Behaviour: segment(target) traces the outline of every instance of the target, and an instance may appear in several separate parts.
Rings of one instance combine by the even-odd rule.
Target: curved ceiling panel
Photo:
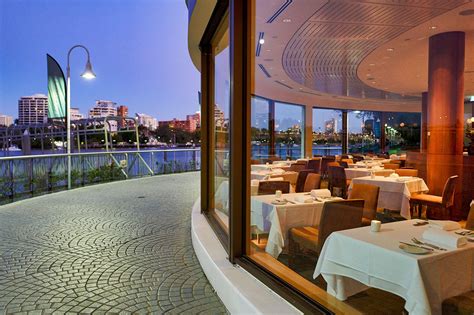
[[[376,48],[408,31],[412,28],[470,1],[468,0],[420,0],[416,1],[400,0],[362,0],[358,1],[330,0],[313,14],[295,33],[289,41],[283,53],[282,60],[283,69],[292,80],[311,89],[325,93],[342,96],[391,100],[413,100],[414,96],[404,96],[377,89],[362,82],[357,75],[357,69],[362,60]]]

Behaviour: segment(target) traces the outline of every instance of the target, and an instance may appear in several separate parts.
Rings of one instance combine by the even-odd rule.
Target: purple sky
[[[199,73],[194,67],[188,54],[187,39],[188,12],[184,0],[0,0],[0,113],[17,117],[17,102],[19,97],[39,93],[47,94],[46,52],[57,59],[65,73],[67,52],[74,44],[84,44],[91,52],[91,59],[97,78],[91,81],[86,81],[80,77],[86,61],[85,52],[76,49],[71,56],[71,102],[73,107],[78,107],[85,115],[97,99],[111,100],[129,107],[129,115],[139,112],[150,114],[160,119],[183,118],[199,109],[197,92],[200,87]]]

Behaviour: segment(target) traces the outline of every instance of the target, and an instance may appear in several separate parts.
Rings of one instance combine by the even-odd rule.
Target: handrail
[[[164,149],[150,150],[138,150],[116,151],[108,151],[89,152],[71,153],[71,156],[82,156],[99,155],[122,154],[144,153],[159,152],[171,152],[169,153],[175,152],[198,151],[202,150],[199,148],[195,148],[191,149],[178,149],[168,150]],[[59,153],[55,154],[50,154],[28,155],[14,156],[0,157],[0,161],[11,160],[31,159],[56,157],[66,157],[69,155],[66,153]]]

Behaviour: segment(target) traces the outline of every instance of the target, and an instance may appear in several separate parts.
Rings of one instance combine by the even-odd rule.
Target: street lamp
[[[80,75],[86,79],[92,79],[96,77],[95,73],[93,72],[92,67],[90,60],[90,56],[89,51],[85,46],[81,45],[76,45],[71,47],[67,55],[67,80],[66,103],[66,116],[67,148],[67,175],[68,189],[71,189],[71,167],[72,169],[71,160],[71,119],[70,111],[71,107],[70,102],[71,97],[70,90],[70,55],[72,51],[76,48],[81,48],[85,50],[87,54],[87,60],[84,72]]]

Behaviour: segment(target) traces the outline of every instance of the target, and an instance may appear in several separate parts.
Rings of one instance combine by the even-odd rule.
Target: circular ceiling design
[[[418,99],[414,96],[405,96],[380,89],[369,85],[360,80],[357,73],[360,63],[373,51],[413,28],[471,1],[467,0],[421,0],[417,1],[399,0],[365,0],[355,1],[331,0],[321,7],[307,20],[301,25],[288,42],[283,52],[282,59],[282,66],[286,74],[294,81],[312,90],[339,96],[369,99],[398,100],[402,101]]]

